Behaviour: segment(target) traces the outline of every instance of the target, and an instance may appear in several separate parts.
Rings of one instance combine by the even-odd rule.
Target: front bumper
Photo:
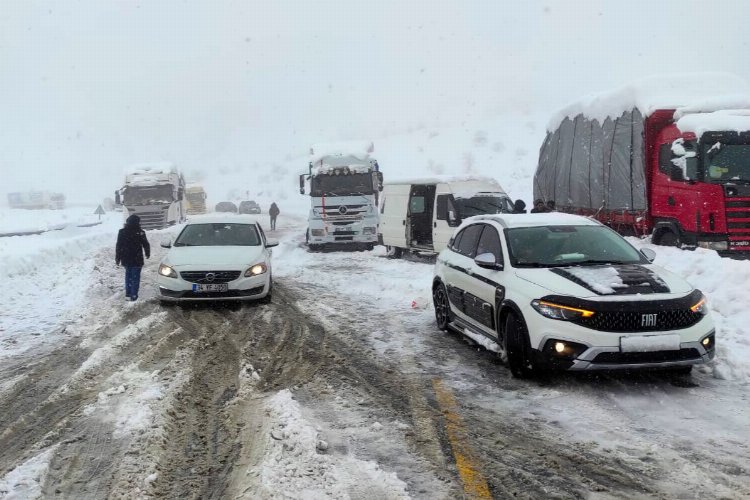
[[[244,301],[257,300],[266,296],[270,289],[269,273],[265,273],[259,276],[249,277],[243,276],[228,283],[228,292],[192,292],[193,283],[186,281],[181,278],[169,278],[159,275],[157,281],[159,296],[161,300],[173,302],[190,301]]]
[[[531,343],[537,363],[543,366],[553,369],[574,371],[648,369],[671,368],[706,363],[715,357],[715,327],[709,315],[694,325],[680,330],[624,333],[620,332],[609,332],[590,329],[568,322],[539,317],[533,324],[528,325],[530,334],[534,331],[541,332],[540,336],[532,336]],[[675,334],[680,336],[679,350],[634,352],[625,352],[620,348],[621,337],[671,335]],[[573,359],[560,358],[544,349],[550,341],[559,341],[579,344],[585,346],[585,350]],[[713,335],[713,342],[708,350],[701,343],[704,338]]]

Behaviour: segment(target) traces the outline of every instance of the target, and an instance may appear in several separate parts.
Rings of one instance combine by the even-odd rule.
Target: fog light
[[[555,351],[558,353],[563,353],[565,350],[566,345],[562,342],[556,342],[555,345]]]

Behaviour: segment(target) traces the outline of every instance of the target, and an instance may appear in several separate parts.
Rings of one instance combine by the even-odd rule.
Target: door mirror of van
[[[447,218],[448,224],[451,227],[455,227],[459,226],[461,222],[460,218],[456,214],[455,210],[449,209],[447,214]]]
[[[482,268],[494,270],[502,270],[504,266],[500,263],[497,263],[495,256],[491,253],[484,253],[477,256],[474,260],[476,265]]]
[[[165,239],[161,241],[160,246],[164,248],[171,248],[172,246],[172,244],[171,239]]]
[[[653,262],[655,260],[656,256],[656,252],[650,248],[641,248],[640,252],[649,262]]]

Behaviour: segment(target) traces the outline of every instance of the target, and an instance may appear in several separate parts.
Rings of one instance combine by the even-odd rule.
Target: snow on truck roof
[[[327,157],[344,157],[349,156],[357,158],[363,162],[367,162],[370,158],[370,154],[374,152],[374,143],[371,141],[344,141],[340,142],[322,143],[313,144],[310,148],[310,154],[309,161],[314,165]]]
[[[676,109],[679,115],[687,113],[706,112],[736,108],[750,108],[750,85],[743,79],[731,73],[715,72],[706,73],[683,73],[653,76],[640,79],[606,92],[587,95],[559,111],[549,120],[547,131],[555,131],[566,118],[572,119],[581,114],[590,119],[602,122],[609,117],[614,118],[620,117],[624,112],[638,109],[645,117],[659,109]]]
[[[750,109],[738,109],[734,110],[722,110],[709,113],[698,113],[685,115],[678,119],[677,125],[681,132],[694,132],[699,139],[706,132],[718,131],[743,132],[750,131]]]
[[[383,184],[388,185],[426,184],[442,184],[465,183],[479,183],[492,184],[493,187],[500,187],[498,181],[493,178],[484,176],[459,176],[441,175],[439,176],[418,178],[390,180]]]
[[[125,175],[155,175],[177,173],[177,169],[174,163],[168,162],[150,162],[148,163],[140,163],[132,164],[126,167],[125,170]]]

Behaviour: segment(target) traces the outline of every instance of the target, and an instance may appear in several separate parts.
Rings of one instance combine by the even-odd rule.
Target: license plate
[[[193,284],[193,292],[228,292],[228,284]]]
[[[636,336],[620,337],[621,352],[642,352],[665,351],[680,350],[680,336],[677,334],[672,334],[668,335]]]

